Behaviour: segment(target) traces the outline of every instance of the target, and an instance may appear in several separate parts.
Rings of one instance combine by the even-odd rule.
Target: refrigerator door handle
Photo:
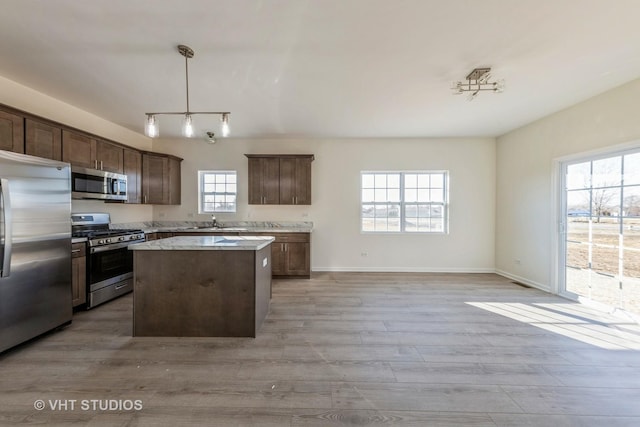
[[[12,217],[9,180],[7,179],[0,179],[0,197],[2,198],[3,206],[2,215],[3,213],[4,235],[4,241],[2,265],[0,272],[0,277],[8,277],[10,274],[11,259],[12,251]]]

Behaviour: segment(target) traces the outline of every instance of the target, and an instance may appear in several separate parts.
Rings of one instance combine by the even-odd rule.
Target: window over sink
[[[236,212],[237,202],[237,171],[220,171],[210,170],[208,171],[198,171],[199,193],[199,213],[202,214],[220,212]]]
[[[363,171],[361,175],[361,231],[379,233],[448,233],[448,171]]]

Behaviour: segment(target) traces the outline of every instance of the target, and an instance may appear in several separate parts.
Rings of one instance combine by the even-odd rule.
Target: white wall
[[[135,132],[107,121],[97,116],[5,78],[0,77],[0,103],[19,109],[26,112],[82,130],[138,149],[151,150],[151,140],[142,134]],[[72,212],[110,212],[112,222],[130,222],[151,220],[153,207],[149,206],[136,205],[110,204],[99,201],[79,201],[73,200],[72,205]]]
[[[556,216],[554,209],[556,185],[553,178],[558,159],[570,155],[603,149],[629,143],[640,139],[640,79],[627,84],[523,127],[498,138],[497,148],[496,265],[498,272],[544,289],[555,290],[556,282],[555,260],[557,256],[555,238],[557,233]]]
[[[312,270],[403,271],[494,271],[495,161],[495,140],[491,138],[429,139],[351,139],[329,140],[312,139],[244,140],[230,138],[211,145],[201,140],[156,140],[153,144],[154,151],[170,153],[182,157],[182,206],[155,206],[154,220],[208,220],[210,216],[197,214],[197,169],[237,169],[239,179],[238,212],[234,214],[216,214],[218,220],[268,220],[313,221],[312,250]],[[445,169],[450,171],[450,235],[373,235],[360,233],[360,172],[364,170],[423,170]],[[244,153],[285,153],[314,154],[316,159],[312,164],[312,206],[257,206],[247,204],[247,183],[248,163]]]

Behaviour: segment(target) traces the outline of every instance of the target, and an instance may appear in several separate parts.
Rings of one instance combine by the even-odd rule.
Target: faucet
[[[211,220],[212,218],[212,227],[217,229],[218,225],[215,215],[212,215]]]

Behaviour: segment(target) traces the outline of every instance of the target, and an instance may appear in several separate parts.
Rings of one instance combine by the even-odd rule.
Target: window
[[[237,180],[237,176],[236,171],[198,171],[199,183],[199,213],[226,212],[236,212]]]
[[[361,172],[361,231],[366,232],[411,232],[444,233],[448,232],[447,213],[448,175],[447,171],[423,171],[419,172]]]

